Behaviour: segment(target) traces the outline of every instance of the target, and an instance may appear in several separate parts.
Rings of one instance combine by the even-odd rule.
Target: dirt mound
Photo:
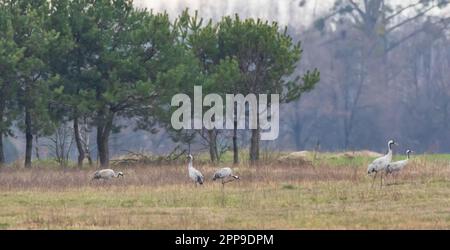
[[[286,155],[284,155],[279,158],[280,160],[287,159],[293,160],[300,159],[307,159],[311,157],[312,153],[313,152],[307,151],[296,151],[298,152],[293,152],[289,153]]]
[[[290,164],[294,163],[297,165],[306,165],[311,163],[310,159],[311,160],[313,153],[309,151],[299,151],[295,152],[292,152],[286,155],[284,155],[278,158],[278,162],[281,163],[285,163]]]
[[[363,150],[361,151],[349,151],[337,154],[338,157],[345,157],[349,158],[360,157],[379,157],[383,155],[377,152],[367,150]]]

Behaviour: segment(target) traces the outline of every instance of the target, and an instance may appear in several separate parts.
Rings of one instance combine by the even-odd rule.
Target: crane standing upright
[[[193,157],[190,153],[187,157],[189,159],[188,168],[188,173],[190,178],[194,181],[195,185],[199,184],[202,185],[204,181],[204,177],[203,177],[202,173],[193,167]]]
[[[407,158],[403,160],[398,161],[389,163],[386,169],[386,173],[388,174],[392,174],[398,172],[399,172],[408,164],[410,157],[410,153],[412,153],[412,151],[408,149],[406,152],[406,154]]]
[[[383,177],[383,172],[386,171],[387,166],[388,166],[392,159],[392,147],[393,145],[397,145],[394,140],[390,140],[388,143],[388,150],[387,154],[374,160],[373,162],[368,165],[367,173],[370,175],[370,174],[375,173],[375,174],[373,178],[372,187],[376,178],[378,173],[380,173],[381,182],[380,183],[380,187],[382,187]]]

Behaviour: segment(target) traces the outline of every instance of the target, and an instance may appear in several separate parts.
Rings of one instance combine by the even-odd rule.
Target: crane
[[[194,181],[195,185],[199,184],[202,185],[204,181],[204,177],[203,177],[202,173],[193,167],[193,157],[190,153],[187,157],[189,159],[188,168],[188,173],[190,178]]]
[[[110,169],[103,169],[95,172],[92,179],[101,179],[108,180],[112,178],[124,177],[123,172],[115,172],[114,170]]]
[[[233,175],[233,173],[232,169],[228,167],[224,167],[216,171],[213,176],[213,181],[220,179],[222,180],[222,187],[224,187],[225,183],[231,182],[232,181],[241,179],[237,175]]]
[[[374,178],[373,176],[372,188],[374,183],[374,182],[378,173],[380,173],[381,182],[380,183],[380,187],[382,187],[383,177],[382,175],[391,161],[392,159],[392,146],[395,145],[399,145],[393,140],[389,140],[388,143],[388,150],[387,154],[374,160],[373,162],[368,165],[367,173],[370,175],[370,174],[375,173]]]
[[[386,169],[386,173],[388,174],[392,174],[400,171],[408,164],[410,157],[410,153],[412,153],[412,151],[408,149],[406,152],[406,154],[407,158],[403,160],[398,161],[389,163],[389,164]]]

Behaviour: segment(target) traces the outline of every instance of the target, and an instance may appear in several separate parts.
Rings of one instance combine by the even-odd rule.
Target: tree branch
[[[349,0],[350,3],[354,8],[360,15],[364,20],[365,18],[364,19],[365,14],[360,8],[358,4],[356,4],[353,0]]]
[[[424,15],[436,7],[436,5],[433,5],[428,8],[420,12],[416,15],[412,17],[408,18],[401,22],[391,27],[386,30],[386,33],[389,33],[398,28],[420,17]]]
[[[405,11],[409,9],[417,6],[423,3],[420,0],[419,2],[411,4],[408,5],[403,7],[395,13],[388,17],[386,17],[386,21],[389,21],[399,15]]]

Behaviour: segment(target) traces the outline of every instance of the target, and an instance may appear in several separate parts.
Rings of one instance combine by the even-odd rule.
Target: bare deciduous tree
[[[46,146],[50,149],[50,153],[55,159],[61,167],[67,167],[69,162],[70,153],[72,149],[73,141],[74,141],[73,132],[72,128],[66,125],[67,124],[62,124],[56,129],[54,133],[49,139],[51,143]]]

